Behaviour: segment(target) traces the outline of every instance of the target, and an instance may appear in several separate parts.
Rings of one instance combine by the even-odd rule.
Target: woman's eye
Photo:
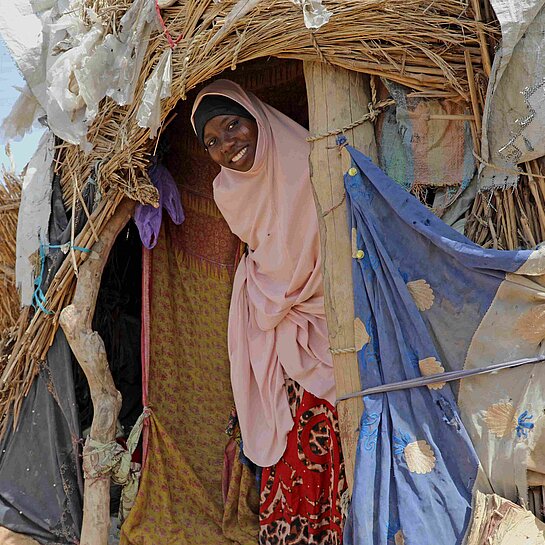
[[[238,126],[238,120],[235,120],[231,122],[228,127],[229,130],[233,129],[237,124]]]
[[[207,147],[209,148],[215,145],[216,141],[216,139],[212,139],[208,142]]]

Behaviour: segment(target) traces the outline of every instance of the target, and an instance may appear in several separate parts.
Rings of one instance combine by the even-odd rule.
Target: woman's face
[[[258,133],[258,128],[255,120],[229,114],[214,117],[207,122],[204,128],[204,143],[209,154],[213,161],[223,167],[242,172],[246,172],[252,168],[256,153]]]

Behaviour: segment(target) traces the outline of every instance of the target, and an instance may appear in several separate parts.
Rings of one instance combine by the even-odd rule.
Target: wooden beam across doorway
[[[326,314],[331,350],[355,347],[351,240],[349,235],[343,175],[349,166],[347,150],[341,151],[335,146],[335,135],[314,141],[311,146],[311,174],[319,220],[324,282]],[[304,67],[309,107],[310,135],[321,134],[347,126],[367,114],[370,101],[369,76],[321,63],[307,62]],[[363,408],[361,397],[341,402],[338,406],[340,432],[349,489],[352,491],[359,424]],[[337,396],[361,389],[356,352],[333,354],[333,361],[337,392]],[[377,155],[373,123],[366,122],[344,133],[350,144],[375,160]]]

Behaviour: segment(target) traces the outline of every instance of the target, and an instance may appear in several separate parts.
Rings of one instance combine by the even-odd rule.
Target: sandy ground
[[[36,541],[24,535],[15,533],[7,529],[0,527],[0,544],[5,545],[40,545]]]
[[[18,534],[0,526],[0,545],[39,545],[39,543],[31,538],[22,534]],[[119,545],[119,536],[120,532],[119,527],[119,522],[116,517],[112,517],[111,522],[110,534],[108,541],[108,545]]]

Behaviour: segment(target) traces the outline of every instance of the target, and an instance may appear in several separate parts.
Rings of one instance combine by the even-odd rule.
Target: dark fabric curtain
[[[80,434],[74,388],[71,353],[63,332],[59,330],[41,370],[24,401],[16,428],[11,427],[0,441],[0,525],[16,532],[28,535],[44,545],[63,545],[79,543],[82,518],[82,478],[78,459]]]

